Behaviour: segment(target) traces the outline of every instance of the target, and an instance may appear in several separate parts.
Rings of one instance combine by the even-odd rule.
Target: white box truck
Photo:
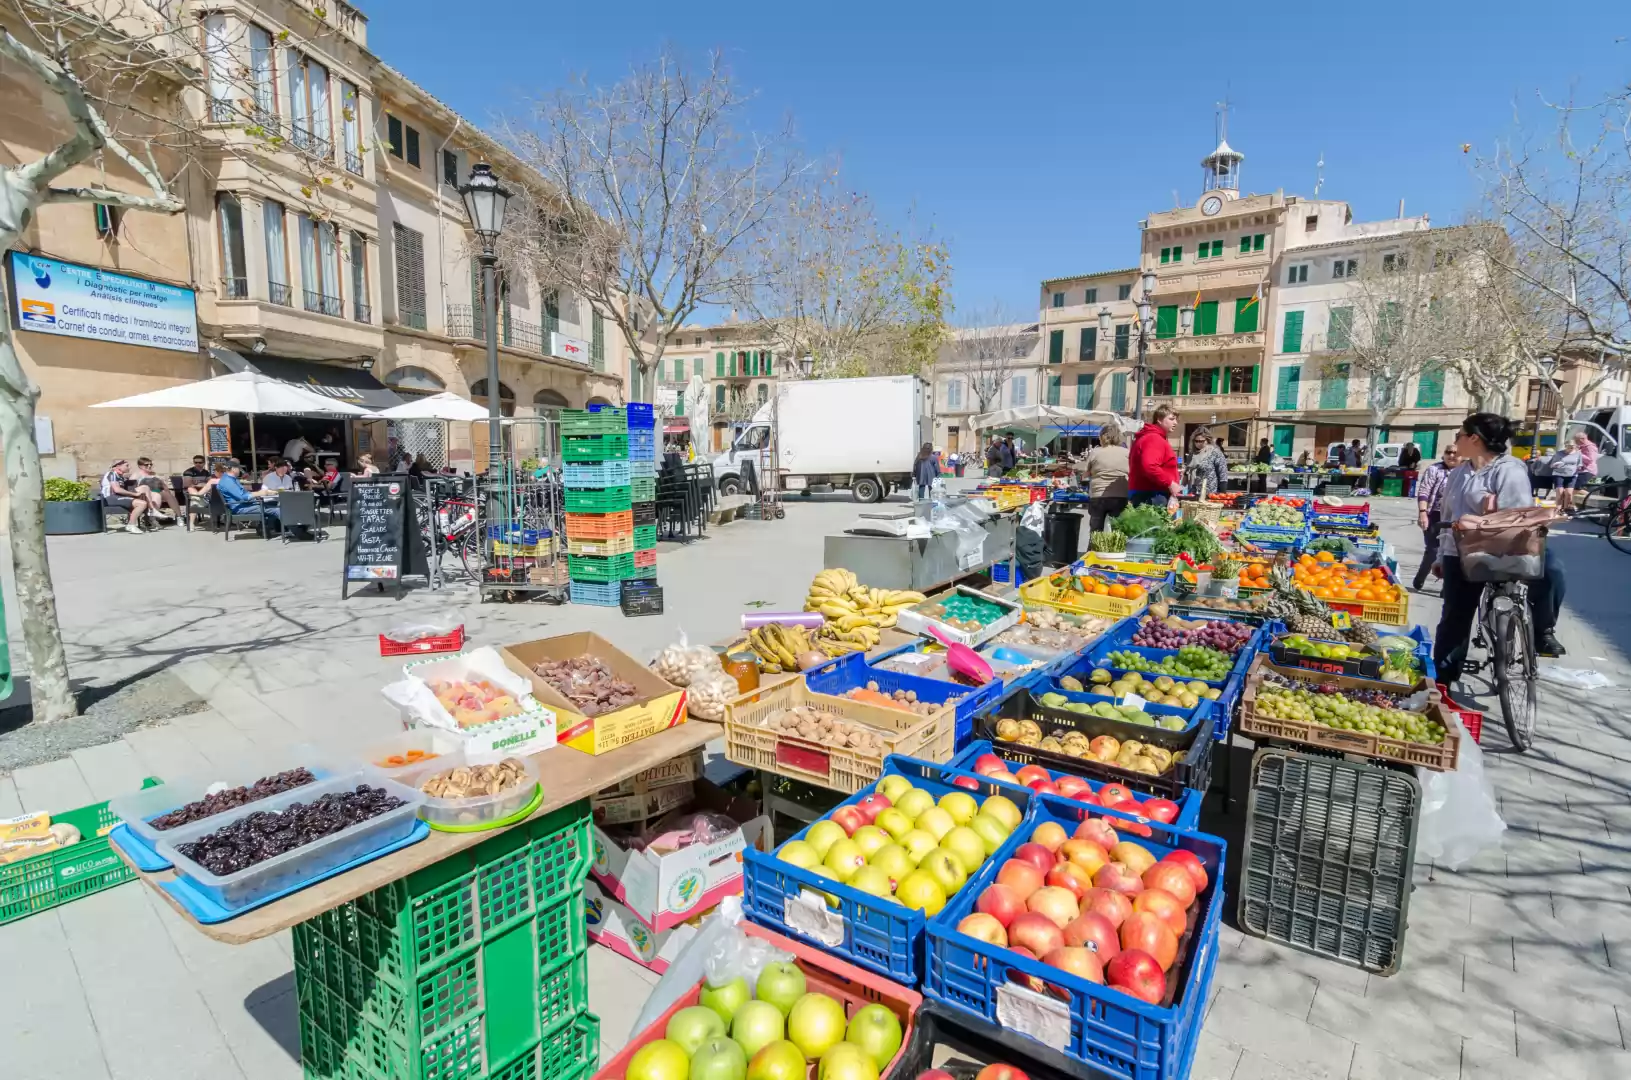
[[[868,378],[782,381],[776,389],[776,399],[763,405],[729,448],[713,459],[716,483],[723,494],[734,494],[742,489],[742,461],[751,461],[756,474],[763,471],[762,454],[775,424],[785,490],[849,489],[857,502],[881,502],[893,489],[910,490],[913,463],[922,444],[931,440],[931,419],[927,414],[927,382],[909,375]]]

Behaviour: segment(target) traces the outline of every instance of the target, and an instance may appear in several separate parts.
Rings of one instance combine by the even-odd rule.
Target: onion
[[[829,657],[819,651],[809,650],[797,654],[795,659],[800,671],[809,671],[821,666],[829,661]]]

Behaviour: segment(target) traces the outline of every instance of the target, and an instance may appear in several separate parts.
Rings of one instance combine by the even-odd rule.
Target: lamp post
[[[505,211],[511,192],[501,185],[488,164],[478,162],[473,165],[466,183],[459,188],[473,230],[482,244],[478,258],[481,266],[484,301],[484,325],[487,360],[487,391],[489,418],[489,474],[502,461],[501,402],[497,341],[496,275],[497,261],[496,244],[503,227]]]

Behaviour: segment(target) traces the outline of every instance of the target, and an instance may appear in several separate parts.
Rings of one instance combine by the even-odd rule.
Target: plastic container
[[[625,510],[611,513],[569,513],[565,515],[565,527],[568,537],[573,540],[613,539],[631,535],[634,524],[630,512]]]
[[[992,755],[1002,760],[1010,772],[1014,773],[1029,764],[1014,757],[1008,752],[1011,744],[990,742],[983,739],[975,739],[962,748],[950,763],[950,767],[978,774],[975,766],[983,756]],[[1179,808],[1178,818],[1172,823],[1179,828],[1195,828],[1206,793],[1187,789],[1176,802]],[[1058,770],[1041,766],[1052,781],[1057,782],[1061,777],[1070,776],[1080,779],[1096,794],[1104,785],[1106,781],[1089,779],[1069,770]],[[992,779],[1001,787],[1031,791],[1026,785]],[[1125,813],[1145,816],[1141,810],[1117,807]]]
[[[575,581],[604,582],[620,580],[630,576],[634,568],[633,555],[632,552],[613,556],[600,557],[568,555],[569,576]]]
[[[1083,1080],[1082,1064],[1023,1035],[980,1020],[931,1000],[922,1005],[915,1018],[915,1031],[895,1070],[901,1080],[919,1076],[932,1067],[948,1073],[952,1080],[975,1080],[986,1065],[1009,1065],[1031,1080]],[[1202,1025],[1194,1025],[1184,1051],[1178,1075],[1189,1077]],[[1193,1080],[1216,1080],[1197,1075]],[[1094,1072],[1094,1080],[1105,1074]]]
[[[959,745],[971,736],[974,715],[1005,693],[1005,684],[998,678],[982,687],[971,687],[950,681],[924,678],[877,668],[868,664],[864,653],[852,653],[807,672],[805,678],[810,691],[840,697],[853,689],[866,687],[875,682],[879,691],[886,694],[904,691],[914,692],[919,700],[941,704],[955,700],[955,739]]]
[[[1112,727],[1101,734],[1110,734],[1121,740],[1133,739],[1154,744],[1176,752],[1187,749],[1202,732],[1210,733],[1212,706],[1210,699],[1200,699],[1193,709],[1146,702],[1140,711],[1155,717],[1176,717],[1185,721],[1182,729],[1143,725],[1127,721],[1100,717]],[[1062,707],[1042,705],[1039,699],[1045,694],[1057,693],[1075,703],[1115,703],[1115,698],[1084,691],[1063,689],[1057,677],[1044,674],[1031,679],[1026,685],[1041,712],[1055,725],[1063,725],[1072,717],[1087,715]]]
[[[657,542],[657,531],[655,525],[635,525],[633,534],[634,548],[637,550],[654,548]]]
[[[463,650],[465,639],[465,628],[463,623],[442,633],[440,627],[410,627],[398,628],[379,635],[379,654],[384,657],[442,652],[457,652]]]
[[[645,581],[624,581],[620,602],[623,614],[627,617],[663,614],[663,589]]]
[[[569,488],[564,492],[564,503],[567,514],[613,514],[631,509],[630,486],[626,485],[599,489],[576,490]]]
[[[218,814],[196,823],[160,833],[155,850],[201,890],[226,908],[240,908],[292,887],[403,838],[414,828],[424,796],[419,792],[370,768],[361,768],[334,774],[313,784]],[[295,803],[308,803],[328,793],[350,790],[360,784],[380,787],[404,800],[404,805],[230,875],[216,876],[181,853],[179,847],[210,834],[251,813],[282,810]]]
[[[628,456],[634,460],[656,460],[656,442],[653,429],[638,429],[632,428],[627,432],[628,446]]]
[[[978,896],[995,878],[1004,860],[1044,821],[1058,822],[1069,834],[1085,818],[1102,813],[1099,808],[1052,796],[1035,799],[1030,814],[1005,844],[929,923],[926,939],[925,995],[982,1022],[1025,1034],[1095,1071],[1129,1080],[1185,1080],[1186,1051],[1203,1019],[1218,954],[1226,844],[1216,837],[1153,823],[1150,837],[1135,840],[1158,858],[1178,849],[1192,851],[1208,870],[1208,883],[1191,909],[1188,929],[1181,938],[1177,960],[1167,973],[1168,999],[1161,1004],[1149,1004],[1104,984],[1092,982],[956,931],[958,922],[972,912]],[[1010,984],[1010,973],[1038,978],[1054,991],[1048,998]]]
[[[651,568],[655,567],[657,554],[654,548],[633,551],[633,566],[637,569]]]
[[[1421,803],[1420,785],[1408,771],[1266,747],[1253,756],[1239,888],[1238,922],[1242,931],[1383,976],[1397,971],[1402,956]]]
[[[648,403],[630,402],[625,407],[627,428],[632,431],[638,429],[652,429],[655,425],[655,412],[652,404]]]
[[[1070,613],[1092,615],[1119,619],[1141,613],[1148,608],[1148,580],[1131,575],[1105,575],[1120,584],[1137,584],[1145,593],[1134,600],[1072,590],[1056,599],[1053,578],[1060,575],[1048,575],[1022,585],[1019,590],[1021,598],[1026,605],[1039,605]]]
[[[656,526],[657,513],[655,500],[648,502],[636,502],[632,504],[632,516],[631,520],[634,527],[649,526]]]
[[[1458,717],[1475,743],[1481,742],[1481,730],[1484,714],[1480,711],[1455,703],[1451,698],[1448,688],[1445,684],[1437,683],[1437,688],[1442,696],[1444,707]]]
[[[420,791],[423,802],[418,815],[434,827],[470,831],[494,826],[513,816],[536,797],[540,778],[535,757],[488,752],[476,753],[461,750],[397,776],[401,783]],[[464,799],[452,799],[433,797],[423,792],[423,785],[435,775],[464,766],[494,764],[511,757],[521,763],[526,777],[520,784],[499,793]]]
[[[1267,652],[1275,664],[1284,667],[1304,669],[1321,673],[1346,675],[1358,678],[1379,679],[1383,669],[1383,656],[1367,650],[1360,655],[1344,659],[1326,658],[1299,652],[1286,646],[1281,638],[1290,635],[1280,634],[1268,644]],[[1322,639],[1310,639],[1322,644],[1338,644]]]
[[[751,848],[743,853],[743,900],[745,914],[756,923],[821,948],[831,955],[909,985],[921,985],[923,937],[927,916],[892,899],[862,892],[827,876],[820,868],[804,869]],[[880,777],[899,774],[938,798],[961,789],[982,803],[996,793],[1012,800],[1024,816],[1033,795],[947,766],[894,755],[883,763]],[[877,788],[871,783],[839,805],[853,805]],[[806,826],[783,843],[804,839],[810,828]],[[975,784],[972,788],[952,783],[959,778]],[[833,906],[826,897],[838,900]]]
[[[649,502],[655,500],[655,477],[646,476],[631,479],[630,483],[631,489],[631,498],[633,502]]]
[[[454,733],[434,728],[420,727],[404,731],[378,743],[373,744],[361,755],[364,762],[389,777],[400,780],[405,776],[420,771],[428,764],[434,762],[438,764],[462,756],[465,742]],[[403,760],[400,764],[387,764],[393,756],[402,757],[415,750],[421,755],[417,760]]]
[[[569,540],[566,546],[566,553],[571,556],[583,556],[604,557],[632,553],[635,549],[633,535],[626,535],[619,537],[604,539]]]
[[[560,429],[563,436],[586,436],[624,433],[627,428],[627,414],[623,408],[601,405],[585,410],[562,410],[560,414]]]
[[[192,826],[184,826],[167,830],[154,829],[149,823],[151,819],[201,799],[219,784],[221,790],[253,785],[257,780],[303,766],[310,769],[319,782],[335,776],[352,774],[362,766],[356,759],[341,758],[309,744],[299,744],[277,750],[256,752],[253,758],[240,761],[230,767],[190,774],[169,782],[110,800],[108,806],[112,813],[127,823],[133,833],[152,846]],[[223,820],[234,811],[224,811],[193,824]],[[309,784],[295,791],[312,791],[316,785]],[[270,800],[247,804],[258,809]]]
[[[646,479],[654,481],[657,473],[656,463],[655,459],[629,459],[631,479]]]
[[[632,483],[628,460],[611,460],[593,463],[565,462],[562,468],[563,483],[569,488],[604,488],[626,486]]]
[[[575,437],[568,436],[562,438],[562,461],[567,462],[594,462],[624,459],[629,456],[629,436],[625,431],[614,434],[600,434]]]
[[[606,607],[618,607],[621,602],[623,581],[613,581],[600,583],[573,580],[570,586],[570,603]]]
[[[0,926],[133,879],[136,873],[113,848],[106,834],[120,821],[106,801],[51,815],[51,822],[73,825],[82,834],[78,843],[0,866]],[[144,779],[144,788],[159,785],[157,778]]]

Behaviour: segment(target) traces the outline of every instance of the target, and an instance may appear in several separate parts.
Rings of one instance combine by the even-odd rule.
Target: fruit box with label
[[[1054,796],[1039,796],[1021,827],[927,926],[924,993],[932,1000],[996,1026],[1028,1036],[1093,1069],[1121,1080],[1185,1080],[1194,1031],[1202,1022],[1218,955],[1226,845],[1220,838],[1154,823],[1151,837],[1132,840],[1157,861],[1176,851],[1188,852],[1204,871],[1206,880],[1183,916],[1185,926],[1166,970],[1128,967],[1155,1002],[1068,969],[1048,964],[958,929],[963,920],[975,912],[982,893],[995,882],[1003,865],[1045,823],[1057,824],[1068,837],[1090,817],[1104,816],[1101,809]]]
[[[915,1015],[915,1033],[896,1069],[902,1080],[922,1077],[927,1070],[937,1070],[932,1080],[975,1080],[987,1067],[994,1066],[986,1080],[1083,1080],[1082,1064],[1019,1033],[979,1021],[968,1014],[928,999]],[[1180,1076],[1189,1076],[1202,1025],[1194,1025],[1186,1049]],[[1217,1080],[1215,1075],[1195,1074],[1192,1080]],[[1093,1069],[1087,1075],[1096,1079],[1105,1075]]]
[[[589,939],[658,974],[663,974],[698,932],[697,923],[716,909],[710,908],[697,912],[680,924],[664,931],[654,931],[636,916],[632,910],[606,894],[592,878],[584,880],[584,900]]]
[[[744,853],[756,848],[768,851],[774,846],[771,821],[752,800],[732,797],[703,778],[695,782],[694,810],[712,810],[736,820],[738,828],[711,844],[697,844],[667,853],[626,848],[596,821],[592,833],[594,849],[591,873],[608,894],[631,909],[651,930],[664,931],[680,924],[700,910],[714,906],[722,897],[742,891]]]
[[[404,680],[384,687],[381,694],[398,706],[405,731],[421,725],[455,733],[468,750],[531,754],[547,750],[556,745],[556,715],[531,692],[531,673],[492,647],[483,647],[456,656],[413,661],[403,666]],[[445,705],[433,687],[440,682],[483,684],[512,696],[517,712],[487,721],[472,723],[477,711],[459,707],[457,716]],[[496,701],[480,703],[472,701],[470,705],[499,707]]]
[[[557,743],[595,756],[624,746],[686,721],[685,693],[596,633],[585,631],[505,646],[498,651],[528,674],[535,697],[556,714]],[[549,660],[569,660],[586,654],[604,661],[613,674],[633,684],[641,696],[632,704],[590,718],[532,670],[534,665]]]
[[[804,975],[807,992],[823,994],[835,1000],[843,1009],[846,1026],[858,1011],[876,1003],[888,1009],[898,1020],[902,1037],[900,1047],[885,1067],[878,1070],[879,1080],[915,1080],[898,1070],[898,1065],[912,1039],[915,1015],[922,1003],[922,996],[915,990],[880,977],[806,945],[744,920],[739,925],[744,932],[794,956],[793,962]],[[622,1050],[593,1075],[593,1080],[622,1080],[629,1075],[630,1063],[644,1046],[665,1038],[668,1025],[677,1012],[701,1003],[705,983],[699,981],[647,1028],[632,1035]],[[815,1076],[817,1062],[809,1061],[809,1075]],[[838,1080],[838,1074],[829,1074],[828,1080]],[[798,1070],[796,1076],[803,1077],[805,1070]]]

